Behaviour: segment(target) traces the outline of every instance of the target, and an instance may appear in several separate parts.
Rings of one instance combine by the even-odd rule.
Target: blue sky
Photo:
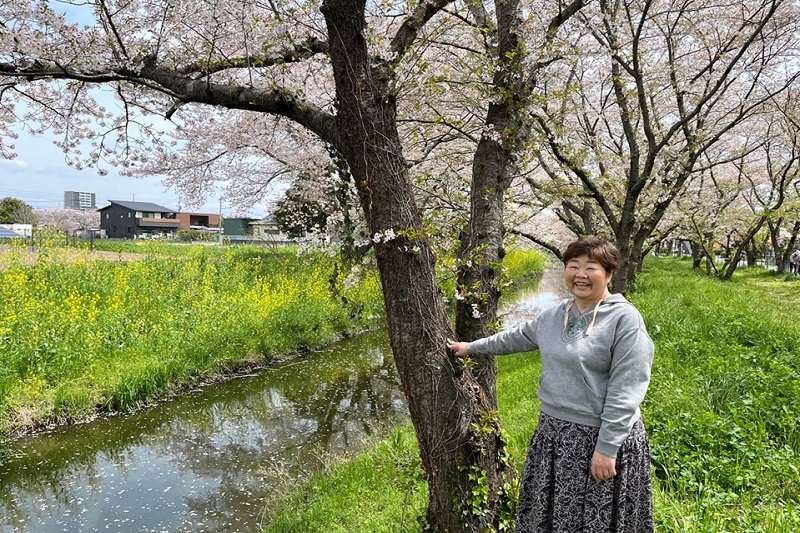
[[[63,191],[95,192],[98,208],[108,205],[108,200],[131,200],[151,202],[170,208],[193,212],[216,213],[220,210],[219,192],[209,190],[206,203],[202,206],[189,209],[181,201],[177,191],[166,189],[162,183],[162,178],[157,176],[142,178],[122,176],[114,169],[109,169],[108,175],[100,176],[95,169],[79,171],[67,165],[64,154],[53,142],[53,136],[23,134],[20,129],[20,137],[13,142],[18,157],[13,160],[0,159],[0,198],[9,196],[21,199],[33,207],[39,209],[63,207]],[[75,6],[53,2],[50,7],[64,11],[69,21],[84,25],[95,23],[90,7],[84,6]],[[264,202],[246,214],[257,217],[266,215],[267,203]],[[236,212],[223,201],[222,212],[227,215],[244,214]]]
[[[114,169],[110,170],[107,176],[101,176],[93,169],[79,171],[67,165],[63,152],[53,144],[53,138],[22,134],[15,142],[18,157],[13,160],[0,160],[0,197],[12,196],[21,199],[35,208],[56,208],[63,207],[63,193],[68,190],[91,192],[96,194],[98,208],[108,205],[107,200],[129,200],[146,201],[177,209],[180,202],[178,194],[174,191],[165,189],[159,177],[137,178],[120,176]],[[201,210],[209,208],[215,213],[219,210],[219,198],[215,195]]]
[[[63,207],[63,191],[95,192],[98,208],[108,205],[108,200],[131,200],[151,202],[170,208],[193,212],[216,213],[220,211],[219,192],[209,190],[206,203],[202,206],[189,209],[181,200],[178,191],[165,188],[161,177],[155,176],[142,178],[122,176],[112,167],[106,176],[100,176],[95,169],[77,170],[66,163],[64,154],[53,142],[54,138],[46,135],[21,134],[14,142],[18,156],[13,160],[0,159],[0,198],[9,196],[21,199],[33,207],[39,209]],[[249,215],[259,217],[266,215],[266,202],[251,210]],[[223,201],[222,212],[227,215],[236,215],[235,210]]]

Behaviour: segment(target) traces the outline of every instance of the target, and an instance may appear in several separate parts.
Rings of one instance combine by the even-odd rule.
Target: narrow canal
[[[202,388],[132,415],[111,417],[10,442],[12,458],[0,465],[0,521],[3,533],[124,532],[194,532],[237,533],[258,531],[266,504],[294,479],[319,468],[333,455],[360,450],[371,436],[379,436],[406,420],[407,411],[384,332],[373,332],[343,341],[317,353],[277,364],[251,376],[244,376]],[[561,298],[561,281],[547,272],[539,290],[519,291],[502,312],[507,327],[532,316]]]

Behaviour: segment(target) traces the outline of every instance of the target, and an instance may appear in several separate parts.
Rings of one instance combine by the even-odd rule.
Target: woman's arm
[[[478,355],[500,355],[534,350],[539,348],[536,339],[536,319],[522,323],[520,326],[469,343],[447,340],[447,347],[455,352],[457,356],[464,357],[469,354]]]
[[[637,311],[625,317],[620,321],[612,349],[612,358],[605,403],[601,417],[601,426],[596,450],[607,456],[615,456],[618,449],[629,433],[635,421],[635,417],[648,389],[654,353],[654,345],[647,332],[641,315]]]

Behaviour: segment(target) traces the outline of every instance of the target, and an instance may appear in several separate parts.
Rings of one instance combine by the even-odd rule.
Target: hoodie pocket
[[[605,393],[601,394],[601,393],[596,392],[595,388],[591,385],[585,375],[584,375],[582,379],[585,386],[591,394],[598,398],[602,400],[605,400]]]
[[[583,375],[563,372],[556,373],[552,372],[546,372],[540,378],[540,400],[560,409],[585,415],[598,416],[602,413],[605,401],[605,397],[595,392]]]

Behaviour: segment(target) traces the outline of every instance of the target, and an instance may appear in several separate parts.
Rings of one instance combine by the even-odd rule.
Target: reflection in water
[[[502,309],[500,313],[503,320],[503,326],[505,330],[514,327],[524,321],[532,319],[539,314],[542,310],[557,304],[561,301],[561,298],[555,294],[549,293],[524,295],[518,300],[514,302],[514,306],[508,310]]]
[[[562,270],[560,266],[545,269],[544,275],[540,281],[518,288],[509,301],[501,301],[499,315],[502,319],[504,329],[510,329],[524,321],[533,319],[544,309],[556,305],[569,295],[564,286],[562,278]]]
[[[0,522],[3,532],[80,532],[103,531],[132,532],[233,532],[258,531],[258,518],[271,491],[283,481],[319,467],[321,459],[332,453],[357,450],[365,437],[400,422],[407,414],[384,333],[372,333],[338,344],[325,351],[271,367],[257,375],[217,384],[131,416],[110,418],[10,443],[19,456],[0,466]]]

